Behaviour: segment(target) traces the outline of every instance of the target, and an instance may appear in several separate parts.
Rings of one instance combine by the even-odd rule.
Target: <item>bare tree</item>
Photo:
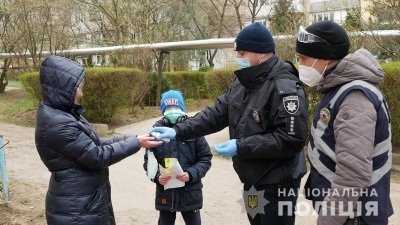
[[[229,1],[232,5],[234,8],[235,12],[239,27],[240,31],[242,29],[244,25],[243,24],[242,17],[241,13],[240,8],[242,5],[243,0],[229,0]]]
[[[129,0],[74,0],[77,2],[88,6],[88,9],[95,9],[91,10],[91,14],[92,20],[98,22],[98,27],[104,36],[114,45],[120,45],[125,44],[130,37],[129,36],[127,31],[128,25],[126,22],[130,14],[133,14],[135,6],[135,1]]]
[[[263,6],[265,5],[266,1],[267,0],[248,0],[247,5],[248,11],[249,9],[251,19],[251,23],[254,23],[259,15],[259,13]],[[266,20],[266,15],[264,15],[263,16]]]
[[[19,17],[15,13],[15,7],[7,1],[3,1],[0,6],[0,51],[7,53],[14,53],[23,35],[17,32],[19,31],[14,27],[18,24]],[[0,80],[0,93],[4,93],[5,89],[8,84],[8,72],[12,61],[8,58],[5,58],[1,69]]]

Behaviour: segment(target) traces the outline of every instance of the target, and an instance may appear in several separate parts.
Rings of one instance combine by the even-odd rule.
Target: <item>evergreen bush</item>
[[[213,70],[205,74],[205,81],[207,96],[207,98],[211,99],[215,99],[216,98],[220,95],[226,92],[230,87],[235,77],[234,71],[238,69],[239,68],[226,68],[222,69],[219,69]]]
[[[198,99],[205,98],[207,97],[205,91],[206,90],[205,77],[206,72],[192,71],[178,71],[174,72],[164,72],[164,74],[168,80],[172,85],[174,89],[181,91],[184,95],[185,100],[186,99],[191,98]]]
[[[400,87],[400,62],[390,62],[392,63],[380,64],[383,70],[385,75],[384,80],[380,85],[382,91],[386,97],[391,115],[392,137],[392,142],[394,146],[400,146],[400,115],[400,91],[396,88]]]
[[[81,104],[87,109],[83,116],[93,123],[109,123],[119,107],[122,106],[131,106],[133,99],[137,99],[137,96],[149,91],[142,88],[148,86],[149,81],[146,77],[145,73],[137,69],[121,68],[87,68],[85,77],[84,96],[81,100]],[[19,78],[28,92],[32,93],[40,102],[42,99],[38,72],[34,72],[21,75]]]

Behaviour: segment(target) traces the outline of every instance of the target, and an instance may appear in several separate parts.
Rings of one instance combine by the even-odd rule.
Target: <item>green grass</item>
[[[31,94],[24,90],[20,82],[13,81],[9,83],[7,87],[13,87],[12,89],[8,89],[5,93],[0,93],[0,121],[10,123],[26,126],[34,126],[36,114],[36,110],[39,104],[39,103]]]
[[[7,87],[18,88],[23,89],[23,86],[21,82],[15,81],[9,81],[8,85],[7,86]]]
[[[29,203],[30,202],[29,199],[25,198],[20,201],[20,202],[25,205]]]
[[[37,100],[33,99],[34,98],[30,98],[28,99],[24,99],[13,103],[4,109],[2,110],[0,110],[0,114],[7,115],[14,115],[22,111],[32,110],[36,109],[38,105]]]
[[[43,213],[38,214],[36,217],[39,218],[45,218],[45,214]]]

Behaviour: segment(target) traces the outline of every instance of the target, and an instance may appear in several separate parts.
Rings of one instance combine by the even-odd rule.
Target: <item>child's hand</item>
[[[168,176],[160,175],[159,178],[159,182],[161,185],[165,185],[169,180],[171,177],[172,176]]]
[[[177,179],[184,182],[188,182],[190,177],[189,178],[189,174],[186,172],[183,173],[176,176]]]

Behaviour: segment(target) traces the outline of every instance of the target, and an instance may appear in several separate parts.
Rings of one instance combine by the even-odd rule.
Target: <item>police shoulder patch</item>
[[[299,101],[298,96],[286,96],[288,97],[283,97],[283,105],[286,111],[290,114],[294,114],[298,111],[299,107]]]

